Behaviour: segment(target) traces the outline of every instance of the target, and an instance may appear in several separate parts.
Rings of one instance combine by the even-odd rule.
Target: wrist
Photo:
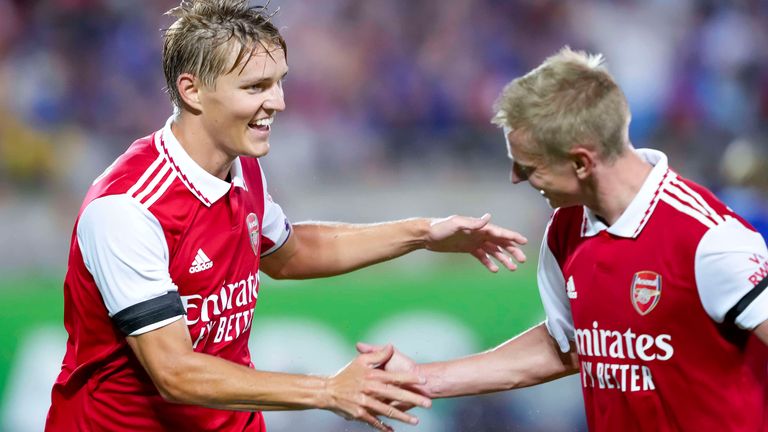
[[[413,249],[429,249],[430,245],[430,233],[433,220],[430,218],[414,218],[409,220],[411,227],[411,236],[413,240]]]
[[[431,399],[440,398],[442,393],[439,373],[437,373],[436,368],[437,364],[433,363],[429,363],[425,364],[416,364],[414,371],[416,375],[423,379],[424,383],[416,386],[423,395]]]
[[[313,404],[316,408],[320,409],[329,410],[334,406],[334,399],[332,393],[332,381],[333,377],[315,377],[318,381],[318,390]]]

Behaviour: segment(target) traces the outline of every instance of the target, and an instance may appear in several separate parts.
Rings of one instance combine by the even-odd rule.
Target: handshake
[[[392,345],[380,346],[357,343],[357,349],[360,354],[351,362],[327,380],[327,398],[325,408],[349,420],[362,421],[381,431],[394,431],[392,427],[379,420],[379,415],[414,425],[418,423],[418,418],[405,412],[416,406],[428,408],[432,405],[425,387],[426,379],[419,375],[416,363],[395,349]]]

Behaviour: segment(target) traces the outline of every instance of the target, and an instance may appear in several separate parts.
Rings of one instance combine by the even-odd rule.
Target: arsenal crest
[[[635,273],[632,281],[631,292],[631,297],[632,303],[636,311],[641,315],[646,315],[655,308],[659,301],[662,287],[662,277],[658,273],[651,271],[642,271]]]
[[[259,247],[260,231],[258,218],[256,214],[251,213],[246,216],[246,223],[253,252],[256,256],[260,255]]]

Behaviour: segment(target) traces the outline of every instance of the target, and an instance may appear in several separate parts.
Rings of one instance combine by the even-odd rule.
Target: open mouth
[[[259,119],[248,124],[249,128],[258,130],[264,132],[270,132],[271,126],[274,120],[274,116],[266,118]]]

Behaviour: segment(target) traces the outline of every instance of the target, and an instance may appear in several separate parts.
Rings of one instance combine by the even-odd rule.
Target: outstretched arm
[[[299,279],[332,276],[344,273],[401,256],[417,249],[426,249],[439,252],[461,252],[471,254],[491,271],[496,272],[499,268],[490,256],[510,270],[514,270],[516,265],[513,259],[519,262],[525,261],[525,256],[518,246],[528,241],[521,235],[489,223],[490,215],[486,215],[481,218],[454,216],[438,220],[418,218],[375,224],[352,224],[311,222],[295,224],[293,233],[285,245],[272,254],[263,258],[260,267],[269,276],[280,279]]]
[[[430,405],[429,399],[400,388],[402,385],[419,383],[419,379],[412,373],[388,372],[373,369],[391,357],[393,350],[391,346],[359,356],[333,377],[324,377],[259,371],[210,355],[195,352],[184,319],[138,336],[128,336],[126,340],[163,397],[172,402],[202,405],[222,409],[245,410],[294,410],[316,408],[329,410],[347,418],[366,422],[380,430],[392,430],[374,417],[380,415],[415,424],[416,418],[380,401],[382,400],[399,400],[425,407]]]
[[[425,379],[426,383],[413,386],[415,390],[431,398],[443,398],[487,393],[531,386],[579,372],[579,363],[574,345],[569,353],[560,352],[557,344],[548,333],[546,326],[542,323],[489,351],[458,359],[433,363],[417,364],[398,351],[385,365],[385,370],[415,373]],[[358,350],[363,353],[374,352],[381,347],[364,344],[358,344]]]

